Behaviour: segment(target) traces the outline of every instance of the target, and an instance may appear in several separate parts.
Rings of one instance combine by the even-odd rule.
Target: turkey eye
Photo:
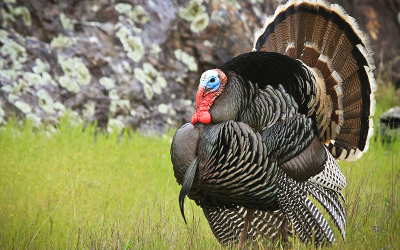
[[[215,82],[215,78],[213,78],[209,81],[211,82]]]

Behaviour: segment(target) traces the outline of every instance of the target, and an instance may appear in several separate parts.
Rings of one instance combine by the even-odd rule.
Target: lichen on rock
[[[152,85],[153,91],[154,93],[160,95],[162,94],[162,89],[158,82],[156,80],[155,83],[154,81]]]
[[[61,13],[60,16],[60,21],[62,25],[63,28],[69,30],[74,30],[74,25],[71,19],[70,19],[63,13]]]
[[[134,74],[137,79],[143,84],[146,98],[149,100],[151,100],[155,94],[161,95],[162,93],[162,88],[164,88],[168,85],[165,79],[154,67],[151,63],[146,62],[144,63],[143,64],[143,69],[139,68],[135,68],[134,70]],[[150,90],[151,87],[151,92]]]
[[[162,114],[167,114],[169,110],[169,106],[163,103],[162,103],[158,105],[157,110]]]
[[[174,54],[177,59],[187,65],[189,70],[194,72],[198,70],[198,67],[196,61],[194,57],[189,55],[189,54],[185,52],[180,49],[178,49],[174,51]]]
[[[27,7],[23,6],[18,6],[13,10],[13,14],[16,16],[21,16],[23,21],[26,26],[31,26],[32,24],[31,14],[30,13]]]
[[[23,65],[27,60],[27,52],[24,46],[20,45],[13,39],[9,39],[7,31],[0,30],[0,41],[2,45],[0,49],[0,53],[2,57],[2,64],[0,69],[0,73],[3,77],[7,77],[11,80],[15,80],[19,74],[17,71],[21,70]],[[10,59],[7,64],[3,60],[8,57]]]
[[[40,74],[40,73],[48,71],[49,67],[48,63],[43,62],[40,58],[38,58],[35,60],[36,66],[33,67],[33,72],[37,73],[35,74]]]
[[[117,110],[118,107],[124,110],[125,112],[123,113],[129,113],[130,109],[131,109],[130,102],[129,100],[125,99],[114,99],[116,100],[111,100],[110,107],[110,115],[112,115],[112,116],[116,114]]]
[[[195,33],[201,32],[202,31],[208,26],[209,22],[209,17],[207,13],[206,12],[206,8],[203,4],[202,6],[203,0],[191,0],[186,8],[181,8],[178,13],[179,16],[184,19],[191,22],[190,25],[190,30]]]
[[[106,77],[103,77],[99,79],[99,83],[103,86],[108,90],[110,90],[115,87],[114,80],[110,78]]]
[[[134,70],[134,74],[135,78],[141,82],[143,84],[147,84],[149,80],[150,81],[152,80],[150,78],[150,80],[147,79],[148,77],[145,73],[143,69],[141,68],[135,68]]]
[[[161,51],[161,50],[160,46],[156,43],[153,43],[151,46],[150,51],[157,59],[160,57],[158,56]]]
[[[50,44],[51,46],[55,48],[70,47],[74,45],[75,45],[77,38],[73,38],[64,36],[63,34],[59,34],[58,36],[53,38]]]
[[[13,85],[11,84],[7,85],[6,85],[0,88],[1,90],[7,93],[11,93],[14,92],[15,89]]]
[[[76,126],[74,127],[81,125],[83,120],[78,112],[73,110],[67,109],[66,114],[68,116],[71,126]]]
[[[123,117],[121,116],[120,116],[115,119],[114,118],[110,118],[107,125],[107,132],[110,133],[114,133],[112,132],[119,134],[123,130],[125,126],[123,121]]]
[[[3,108],[3,103],[1,99],[0,101],[0,123],[1,125],[5,125],[6,123],[5,114],[6,114]]]
[[[224,15],[221,11],[216,9],[217,10],[213,10],[211,14],[211,19],[215,21],[219,22],[223,24],[225,23],[225,19]]]
[[[130,18],[133,22],[141,24],[144,24],[150,21],[150,17],[142,6],[138,5],[133,8],[131,4],[123,3],[119,3],[115,5],[115,10],[122,14],[123,14]]]
[[[132,70],[130,64],[126,61],[122,61],[122,65],[126,72],[131,73],[132,73]]]
[[[22,85],[33,86],[37,86],[44,85],[41,76],[35,73],[29,72],[24,72],[23,75],[23,79],[22,79],[18,82]]]
[[[241,5],[239,4],[237,0],[227,0],[229,5],[234,7],[234,8],[238,10],[241,9]]]
[[[145,10],[142,6],[138,5],[133,8],[131,18],[134,22],[142,24],[144,24],[150,21],[150,18]]]
[[[120,40],[122,44],[125,51],[129,53],[127,55],[132,61],[136,62],[140,62],[143,57],[145,52],[144,47],[142,41],[140,37],[133,36],[131,32],[126,26],[121,26],[116,33],[116,35]]]
[[[92,119],[95,113],[95,103],[91,101],[84,104],[84,109],[82,111],[82,115],[87,119]]]
[[[192,21],[193,20],[199,15],[205,12],[206,10],[206,8],[203,4],[202,6],[203,0],[191,0],[186,8],[181,8],[178,13],[180,17],[188,21]]]
[[[64,75],[66,76],[62,76],[59,78],[59,82],[60,86],[61,86],[65,88],[69,91],[74,93],[78,93],[80,89],[79,90],[79,85],[73,80],[68,76]]]
[[[119,100],[120,98],[118,94],[118,91],[115,89],[111,89],[109,92],[109,96],[111,100]]]
[[[11,14],[13,13],[10,13],[6,12],[6,10],[2,8],[1,11],[0,11],[3,18],[3,22],[1,26],[5,28],[6,28],[8,23],[7,20],[14,22],[15,22],[15,17]]]
[[[165,78],[161,75],[158,75],[156,80],[158,84],[159,84],[161,88],[166,88],[167,86],[167,82]]]
[[[53,85],[53,86],[57,86],[57,84],[54,80],[49,73],[45,72],[42,72],[41,74],[42,78],[42,82],[43,84],[47,84],[49,83]]]
[[[152,100],[154,95],[154,93],[152,87],[148,84],[144,84],[144,90],[145,96],[147,100]]]
[[[146,79],[152,79],[147,83],[151,83],[155,77],[159,75],[159,73],[154,67],[151,63],[146,62],[144,63],[143,64],[143,70],[144,72],[149,78]]]
[[[209,22],[209,17],[207,13],[202,13],[194,18],[190,25],[190,30],[191,28],[192,32],[197,33],[203,31],[208,26]]]
[[[57,110],[58,110],[59,117],[60,116],[65,116],[67,110],[63,104],[59,102],[55,102],[53,105],[54,109]]]
[[[187,99],[183,99],[182,102],[184,106],[191,106],[193,102],[191,101],[193,100]]]
[[[54,106],[54,102],[50,95],[49,94],[45,89],[40,89],[37,93],[39,107],[46,113],[50,114],[54,114],[55,113]]]
[[[36,114],[30,113],[29,112],[26,116],[27,120],[29,120],[32,124],[32,126],[38,128],[42,123],[40,117],[39,118]]]
[[[32,112],[32,108],[25,102],[19,100],[14,103],[15,107],[16,107],[25,114],[28,114]]]
[[[66,76],[67,76],[71,79],[75,79],[78,83],[85,86],[85,85],[89,85],[91,81],[91,75],[88,69],[85,65],[80,58],[76,57],[66,58],[60,56],[58,61],[60,64]]]
[[[114,6],[116,7],[114,7],[117,12],[124,14],[128,16],[129,16],[130,12],[131,14],[132,9],[132,5],[127,3],[119,3]]]

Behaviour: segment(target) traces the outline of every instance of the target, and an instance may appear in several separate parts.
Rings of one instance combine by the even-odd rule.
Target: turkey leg
[[[252,209],[248,209],[247,212],[245,219],[243,231],[241,232],[240,241],[238,247],[239,250],[241,250],[244,243],[246,239],[248,225],[250,222],[251,216],[253,212],[253,210]]]
[[[282,237],[284,243],[287,243],[288,241],[288,220],[289,219],[285,218],[281,225],[280,230]]]

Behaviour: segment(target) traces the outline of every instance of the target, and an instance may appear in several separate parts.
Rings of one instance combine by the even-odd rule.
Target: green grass
[[[88,127],[82,132],[82,127],[71,127],[64,119],[55,133],[48,135],[44,130],[32,128],[30,124],[10,121],[0,132],[0,249],[102,248],[143,249],[217,249],[222,248],[212,234],[200,209],[192,202],[186,201],[186,212],[188,220],[188,227],[184,224],[179,211],[178,196],[180,188],[175,181],[170,160],[169,151],[172,133],[151,137],[145,137],[134,133],[121,136],[97,133],[94,127]],[[400,205],[399,201],[400,163],[400,140],[384,144],[380,143],[381,137],[372,137],[370,144],[370,150],[357,162],[339,162],[347,178],[348,186],[344,192],[347,199],[347,231],[346,244],[339,240],[332,249],[365,249],[394,248],[400,246]],[[393,93],[391,86],[381,89],[377,96],[378,101],[376,123],[378,115],[392,106],[400,104]],[[292,243],[294,249],[311,248],[294,239]]]
[[[0,132],[0,174],[1,205],[0,210],[0,248],[84,248],[124,248],[130,244],[133,248],[168,248],[172,246],[183,247],[194,239],[188,237],[191,233],[183,224],[179,211],[177,199],[179,188],[173,175],[169,154],[171,136],[159,136],[155,138],[144,137],[137,134],[127,135],[119,138],[115,135],[95,134],[94,127],[87,127],[83,133],[81,127],[71,127],[64,119],[56,132],[50,136],[40,130],[32,133],[33,128],[28,124],[18,125],[14,122],[9,122],[6,128]],[[208,232],[202,246],[217,246],[217,243]],[[195,213],[195,219],[190,220],[191,226],[201,218],[198,209],[192,212],[188,209],[189,217]],[[207,226],[202,218],[201,227]]]

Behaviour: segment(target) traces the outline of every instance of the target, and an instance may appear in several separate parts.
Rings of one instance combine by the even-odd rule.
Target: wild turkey
[[[332,230],[320,212],[307,196],[313,197],[325,209],[344,238],[346,226],[342,190],[346,185],[345,179],[335,159],[352,161],[360,157],[368,148],[368,141],[373,132],[374,94],[376,86],[373,74],[374,65],[368,39],[360,30],[355,21],[338,5],[328,5],[322,1],[292,1],[279,7],[256,38],[254,51],[240,55],[228,61],[217,69],[209,70],[202,74],[196,98],[196,110],[190,123],[186,124],[176,132],[171,147],[171,159],[176,179],[182,186],[179,198],[181,212],[185,220],[183,202],[186,195],[202,208],[212,230],[217,239],[223,244],[239,241],[240,249],[246,237],[259,240],[269,239],[278,240],[281,233],[287,242],[287,234],[296,233],[304,243],[314,241],[322,244],[333,243],[335,239]]]

